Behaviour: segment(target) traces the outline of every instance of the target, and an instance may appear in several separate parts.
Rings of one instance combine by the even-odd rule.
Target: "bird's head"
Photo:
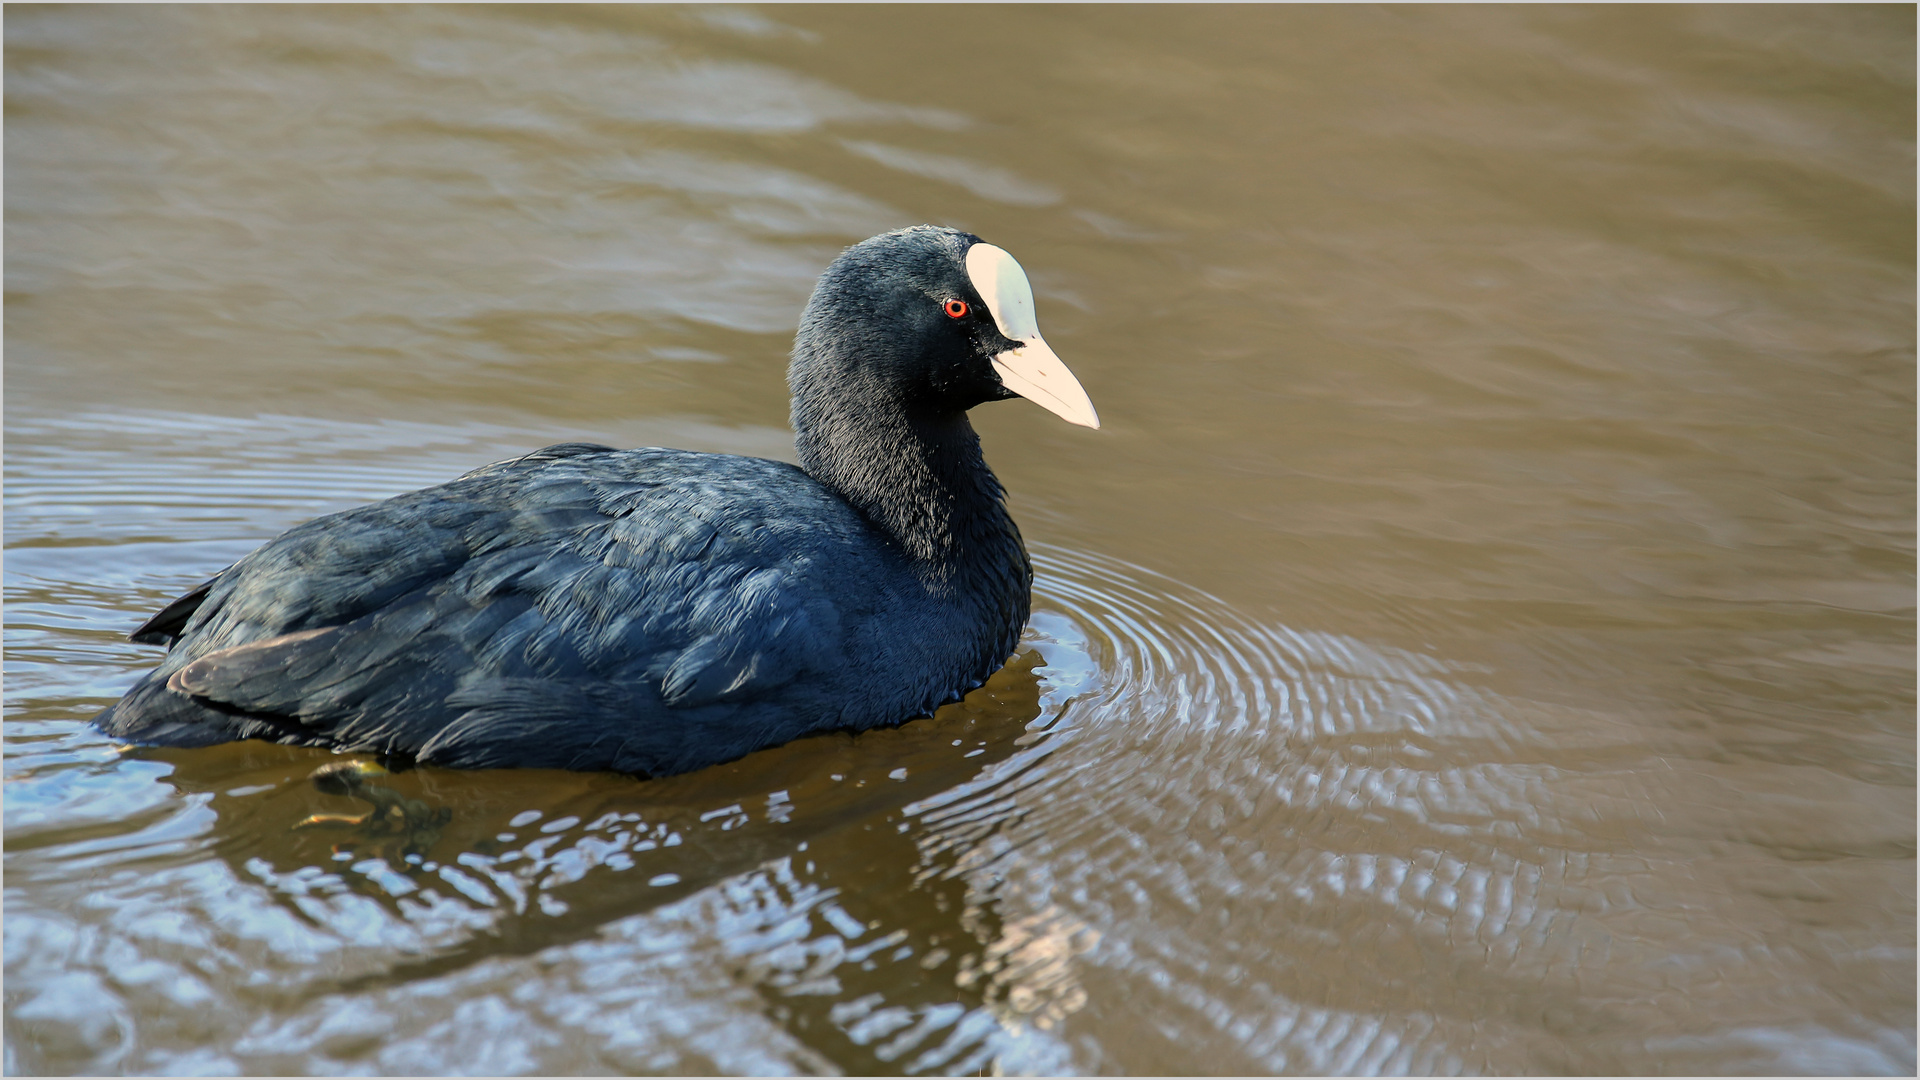
[[[877,236],[850,247],[826,269],[803,313],[789,371],[796,430],[846,409],[900,410],[910,418],[940,419],[990,401],[1022,396],[1075,424],[1097,428],[1100,420],[1083,388],[1038,333],[1032,290],[1023,270],[1010,254],[966,232],[931,226],[916,226]]]

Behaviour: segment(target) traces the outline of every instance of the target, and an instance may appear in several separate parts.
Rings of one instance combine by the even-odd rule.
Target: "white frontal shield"
[[[1100,421],[1084,389],[1039,334],[1030,284],[1022,268],[1010,254],[990,244],[976,243],[967,252],[965,263],[969,277],[1004,336],[1019,343],[1018,347],[992,357],[992,364],[1007,389],[1030,400],[1072,423],[1097,429]]]

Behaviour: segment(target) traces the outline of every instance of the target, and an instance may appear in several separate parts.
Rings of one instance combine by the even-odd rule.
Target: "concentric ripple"
[[[189,751],[118,750],[83,723],[154,658],[119,636],[152,604],[310,513],[451,475],[500,431],[127,415],[15,428],[8,499],[7,982],[10,1072],[862,1071],[907,1073],[1180,1071],[1195,1033],[1242,1072],[1444,1072],[1607,1067],[1627,1072],[1744,1060],[1897,1071],[1911,1062],[1900,1032],[1815,1026],[1779,1003],[1792,1046],[1746,1031],[1712,1040],[1680,1036],[1698,987],[1816,985],[1818,959],[1773,947],[1765,928],[1806,901],[1749,884],[1775,864],[1723,843],[1742,822],[1708,792],[1681,789],[1635,719],[1500,696],[1462,664],[1264,621],[1172,579],[1095,554],[1036,544],[1036,610],[1020,654],[968,700],[892,730],[806,739],[701,773],[662,780],[530,771],[466,773],[421,769],[364,779],[398,814],[381,827],[347,821],[370,804],[320,792],[307,777],[333,754],[251,743]],[[248,447],[243,465],[214,465],[236,440]],[[1579,769],[1555,764],[1567,744],[1582,748]]]

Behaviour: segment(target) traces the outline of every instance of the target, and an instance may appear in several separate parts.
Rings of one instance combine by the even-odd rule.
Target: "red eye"
[[[964,317],[969,312],[969,305],[964,301],[957,299],[951,299],[945,302],[944,308],[947,315],[952,318],[957,319]]]

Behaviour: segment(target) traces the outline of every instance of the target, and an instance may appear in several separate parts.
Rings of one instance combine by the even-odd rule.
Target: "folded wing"
[[[307,523],[275,540],[165,608],[137,632],[141,640],[173,641],[169,659],[100,719],[111,733],[139,741],[189,746],[249,737],[398,753],[456,766],[505,765],[669,771],[698,744],[707,754],[733,724],[750,741],[756,710],[803,674],[845,664],[845,621],[871,605],[856,583],[829,582],[824,564],[847,545],[871,542],[856,518],[795,468],[773,462],[659,450],[616,451],[574,443],[478,470],[452,483]],[[820,504],[794,514],[795,500]]]

